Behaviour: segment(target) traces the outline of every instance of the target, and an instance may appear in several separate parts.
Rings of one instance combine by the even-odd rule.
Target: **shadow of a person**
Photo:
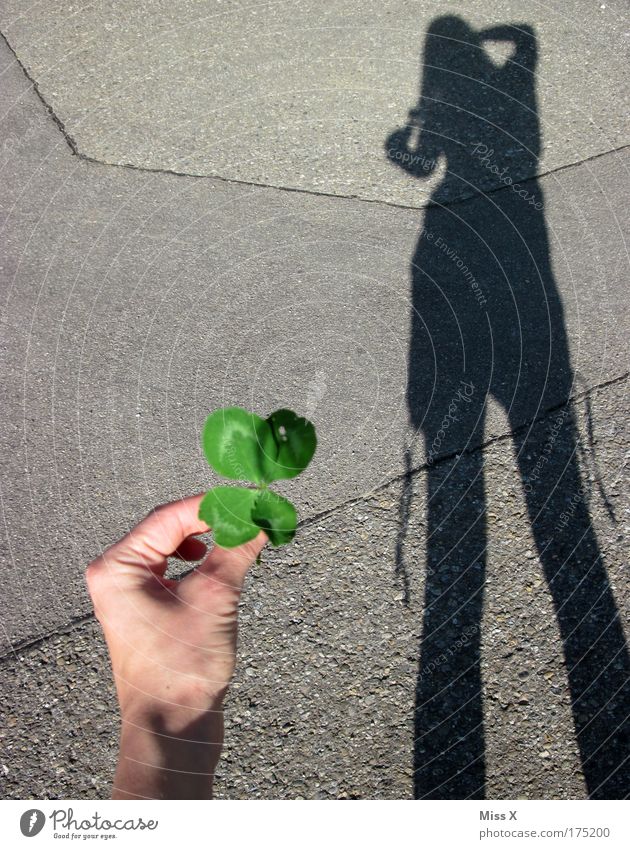
[[[627,764],[628,651],[592,524],[577,457],[578,439],[572,406],[561,404],[570,397],[574,383],[561,302],[551,267],[542,190],[536,179],[521,179],[536,172],[541,143],[535,91],[536,36],[528,25],[506,25],[478,32],[451,15],[433,20],[426,37],[421,98],[407,125],[387,138],[388,159],[420,179],[443,170],[442,179],[432,194],[411,266],[412,304],[407,400],[411,427],[424,436],[428,468],[427,575],[416,699],[414,756],[415,798],[484,798],[486,793],[480,644],[486,549],[486,514],[482,450],[465,451],[482,442],[487,399],[490,394],[503,406],[509,419],[532,530],[558,620],[570,690],[575,728],[590,798],[621,798],[630,792]],[[514,46],[513,56],[502,65],[492,61],[484,45],[491,40]],[[554,407],[557,412],[544,445],[532,423]]]

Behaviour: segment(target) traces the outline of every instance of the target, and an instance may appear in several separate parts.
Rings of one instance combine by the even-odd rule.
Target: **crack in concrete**
[[[94,621],[96,621],[94,613],[90,612],[72,618],[65,623],[55,628],[34,637],[26,639],[11,645],[4,654],[0,655],[0,665],[9,660],[20,660],[17,656],[19,652],[32,650],[52,638],[66,634],[69,634]]]
[[[460,455],[471,455],[492,445],[507,441],[533,425],[543,421],[555,412],[570,404],[575,404],[597,392],[627,381],[630,376],[630,371],[624,374],[598,384],[568,398],[548,408],[539,416],[508,432],[492,438],[472,448],[438,456],[432,465],[437,465]],[[18,659],[17,653],[34,649],[53,638],[81,630],[96,620],[94,614],[91,612],[74,617],[62,625],[45,633],[11,645],[4,654],[0,654],[0,666],[9,660]],[[428,469],[428,464],[424,463],[406,472],[396,475],[365,493],[332,506],[298,523],[298,527],[307,527],[332,515],[340,510],[374,496],[396,482],[411,479]],[[181,578],[190,573],[191,569],[181,574]]]
[[[147,173],[167,175],[212,181],[219,183],[238,185],[344,200],[351,200],[409,210],[419,210],[427,207],[412,206],[384,200],[364,198],[356,195],[342,195],[294,187],[279,186],[263,183],[233,179],[216,175],[201,175],[173,170],[102,161],[81,152],[76,141],[42,94],[37,83],[20,59],[5,34],[0,32],[2,38],[18,66],[32,87],[36,95],[65,141],[72,154],[85,162],[106,167],[113,167]],[[439,456],[434,460],[433,465],[445,462],[463,454],[470,455],[497,443],[504,442],[570,404],[574,404],[596,392],[627,380],[630,373],[625,373],[565,399],[543,411],[539,416],[512,430],[481,443],[475,447]],[[39,635],[11,645],[4,654],[0,654],[0,664],[14,658],[20,651],[29,651],[55,637],[74,632],[95,621],[94,613],[87,613],[72,618],[61,626]],[[299,522],[298,527],[307,527],[347,507],[372,497],[398,481],[409,480],[427,469],[429,464],[424,463],[408,471],[394,476],[365,493],[348,499]],[[565,164],[522,180],[523,184],[572,168],[577,168],[597,159],[629,149],[629,144],[598,153],[577,162]],[[475,200],[476,194],[438,205],[444,207]],[[486,195],[507,190],[510,186],[499,186],[482,193]],[[429,202],[426,206],[436,205]]]
[[[94,158],[73,148],[74,141],[68,137],[67,140],[75,155],[80,159],[90,164],[158,175],[159,174],[213,182],[228,185],[241,186],[302,195],[377,205],[410,211],[422,211],[430,207],[437,207],[445,209],[476,200],[481,196],[485,197],[511,189],[507,184],[448,201],[437,203],[431,199],[423,206],[409,205],[383,199],[367,198],[355,194],[344,195],[295,187],[275,185],[253,181],[247,181],[215,175],[206,175],[140,165],[110,162]],[[572,168],[578,168],[600,158],[623,152],[630,147],[630,144],[598,153],[579,161],[565,164],[520,180],[519,185],[523,186],[550,175]]]
[[[40,91],[36,80],[33,78],[19,58],[15,50],[4,33],[0,32],[0,36],[9,50],[18,66],[31,85],[36,95],[57,128],[66,142],[72,153],[82,159],[82,155],[78,149],[77,143],[67,130],[62,120],[57,116],[52,107],[46,100]]]
[[[80,151],[77,142],[42,94],[34,77],[29,73],[4,33],[0,32],[1,36],[19,67],[34,89],[35,93],[66,142],[73,155],[89,164],[135,171],[142,173],[167,175],[198,180],[204,180],[227,185],[236,185],[325,198],[374,204],[405,210],[421,210],[432,207],[448,208],[477,199],[479,195],[486,196],[510,189],[510,186],[502,185],[439,204],[430,199],[424,206],[409,205],[375,198],[366,198],[353,194],[345,195],[296,187],[275,185],[261,182],[242,180],[216,175],[197,174],[171,169],[112,162],[98,159]],[[580,167],[598,159],[625,151],[630,147],[630,143],[620,147],[597,153],[578,161],[567,163],[520,180],[518,185],[524,185],[548,176],[568,169]]]
[[[573,405],[599,391],[626,381],[630,375],[630,371],[621,375],[593,386],[580,393],[571,396],[546,409],[538,416],[507,432],[480,443],[472,448],[464,449],[437,456],[432,462],[431,468],[462,455],[468,456],[483,450],[492,445],[510,440],[516,435],[541,422],[557,411],[569,405]],[[298,523],[298,527],[306,527],[329,516],[334,512],[340,509],[365,500],[384,490],[392,484],[399,481],[409,480],[429,468],[429,463],[423,463],[409,470],[394,476],[370,490],[331,507]]]

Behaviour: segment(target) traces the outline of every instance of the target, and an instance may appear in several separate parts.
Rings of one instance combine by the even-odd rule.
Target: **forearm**
[[[211,799],[215,768],[218,762],[223,741],[223,709],[219,703],[215,709],[203,713],[182,711],[173,716],[157,710],[145,710],[122,717],[119,761],[114,780],[112,799]]]
[[[112,794],[114,799],[211,799],[214,774],[223,744],[223,701],[234,670],[239,600],[247,571],[267,541],[265,533],[234,549],[215,546],[199,565],[178,581],[167,578],[168,558],[175,555],[191,562],[200,560],[207,548],[195,537],[210,530],[198,514],[203,495],[194,496],[158,508],[102,556],[91,562],[86,571],[88,587],[108,645],[122,720],[119,758]]]

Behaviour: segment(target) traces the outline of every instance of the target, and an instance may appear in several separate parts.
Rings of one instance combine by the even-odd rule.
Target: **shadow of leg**
[[[546,578],[551,592],[561,634],[570,689],[574,721],[589,797],[599,799],[626,798],[630,791],[629,730],[628,713],[630,709],[630,660],[618,612],[592,525],[577,459],[577,433],[572,409],[566,406],[557,414],[551,431],[541,436],[533,430],[516,438],[516,444],[532,527]]]
[[[483,457],[480,451],[464,457],[439,462],[430,468],[428,476],[428,564],[419,670],[416,694],[414,761],[415,774],[414,787],[415,798],[453,799],[485,798],[484,740],[480,667],[480,622],[482,610],[486,537],[483,471]]]

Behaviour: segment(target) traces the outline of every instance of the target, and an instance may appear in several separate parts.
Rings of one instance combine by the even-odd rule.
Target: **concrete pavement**
[[[304,527],[292,547],[268,552],[249,579],[242,610],[239,665],[226,712],[226,749],[217,782],[218,798],[411,798],[413,782],[412,748],[414,703],[425,580],[426,470],[415,477],[405,553],[410,589],[409,604],[403,602],[403,585],[393,572],[400,527],[401,482],[390,484],[371,497],[337,509]],[[586,788],[575,736],[556,616],[528,523],[509,436],[486,449],[490,542],[482,646],[488,798],[585,798]],[[107,798],[115,761],[118,724],[106,650],[97,624],[91,620],[48,637],[26,650],[6,655],[0,670],[3,794],[10,797]],[[630,602],[626,572],[630,503],[623,479],[627,474],[627,432],[628,412],[627,383],[592,393],[591,400],[603,488],[614,507],[614,521],[608,514],[594,479],[589,504],[619,609],[627,625]],[[441,663],[457,664],[463,645],[443,643]],[[542,451],[555,415],[535,428],[535,441]],[[585,401],[576,406],[583,441],[589,441]],[[426,676],[439,675],[440,663],[426,668]]]
[[[440,177],[420,182],[385,160],[384,143],[418,98],[418,50],[431,15],[408,3],[363,8],[364,23],[348,22],[341,4],[310,25],[311,10],[278,3],[263,18],[279,37],[260,27],[246,36],[235,13],[199,23],[200,10],[182,3],[175,32],[166,12],[115,23],[98,7],[49,20],[52,4],[26,16],[5,3],[0,22],[20,62],[38,84],[40,98],[9,48],[1,45],[3,289],[2,434],[2,639],[8,795],[104,795],[111,764],[115,720],[103,651],[82,582],[85,564],[155,504],[209,486],[212,479],[199,450],[198,434],[207,411],[235,402],[264,413],[287,403],[314,419],[321,443],[309,474],[286,487],[306,523],[295,546],[269,556],[271,577],[256,575],[244,607],[246,634],[221,792],[228,796],[405,796],[411,793],[414,683],[421,621],[429,460],[421,439],[413,444],[414,493],[410,518],[412,607],[402,605],[394,570],[401,519],[399,508],[407,438],[408,355],[414,349],[410,269],[429,197]],[[432,462],[463,453],[462,467],[487,442],[488,575],[496,582],[482,621],[505,623],[483,634],[488,797],[585,795],[586,791],[571,723],[570,698],[546,583],[536,584],[537,604],[526,603],[536,558],[520,484],[509,445],[518,428],[543,428],[569,398],[592,415],[580,420],[583,475],[590,483],[589,508],[623,622],[628,603],[622,569],[628,508],[619,489],[627,459],[624,424],[627,369],[627,129],[621,118],[624,67],[618,57],[619,7],[594,10],[591,27],[571,22],[567,5],[533,22],[525,4],[505,3],[489,17],[476,6],[465,14],[475,27],[520,20],[535,25],[540,53],[537,88],[544,149],[539,160],[517,159],[511,173],[542,196],[549,241],[549,261],[568,342],[568,358],[553,360],[542,392],[507,413],[490,398],[485,429],[443,439]],[[436,234],[452,233],[453,218],[480,223],[448,249],[473,268],[491,213],[483,196],[458,184],[430,213]],[[85,724],[101,764],[92,784],[72,761],[89,753],[54,734],[57,759],[46,764],[46,734],[39,732],[38,766],[29,765],[24,739],[33,729],[25,707],[41,690],[40,728],[77,724],[101,709],[101,720]],[[526,677],[541,686],[521,705],[520,670],[501,660],[492,641],[505,639],[538,646]],[[316,752],[324,712],[310,700],[315,689],[336,699],[328,736],[345,744]],[[519,359],[524,375],[545,345],[544,321],[538,339],[533,315]],[[558,712],[545,739],[543,669],[552,672]],[[509,214],[531,248],[537,223],[516,203]],[[492,255],[508,269],[513,242],[499,227]],[[444,275],[444,252],[423,254],[422,269],[436,280]],[[306,114],[296,120],[298,83],[311,90],[319,82]],[[385,652],[367,636],[395,628],[397,643]],[[528,746],[538,740],[544,769],[526,767]],[[342,575],[333,553],[353,527]],[[482,188],[505,200],[511,191],[490,176]],[[489,308],[495,339],[500,337],[499,296]],[[433,338],[448,336],[447,320],[434,313]],[[218,74],[216,44],[230,51],[231,62]],[[291,748],[291,769],[282,772],[276,748]],[[462,285],[460,315],[471,314],[470,292]],[[304,584],[313,590],[300,609],[323,613],[295,614]],[[272,624],[264,600],[278,602],[278,627]],[[378,684],[385,653],[393,684]],[[523,603],[512,597],[512,572],[514,563]],[[287,704],[276,702],[277,676],[281,676]],[[228,95],[247,88],[247,109]],[[501,503],[508,481],[515,513]],[[239,155],[228,127],[238,125]],[[245,778],[259,763],[260,779]]]
[[[428,200],[432,185],[419,187],[388,167],[382,153],[385,138],[418,102],[425,33],[432,19],[441,15],[461,15],[478,31],[502,24],[530,24],[540,35],[535,79],[546,148],[536,171],[541,174],[622,146],[628,138],[627,33],[626,8],[622,2],[588,3],[578,0],[532,5],[526,0],[422,2],[403,0],[335,0],[329,3],[287,2],[254,5],[232,0],[218,4],[191,0],[175,3],[74,4],[69,10],[47,2],[25,12],[19,0],[8,0],[0,13],[0,27],[81,152],[100,161],[195,174],[420,206]],[[501,121],[501,106],[494,106],[488,120]],[[527,165],[514,175],[517,180],[534,174]],[[496,62],[510,53],[495,44]],[[522,135],[518,127],[510,127],[516,140]]]

